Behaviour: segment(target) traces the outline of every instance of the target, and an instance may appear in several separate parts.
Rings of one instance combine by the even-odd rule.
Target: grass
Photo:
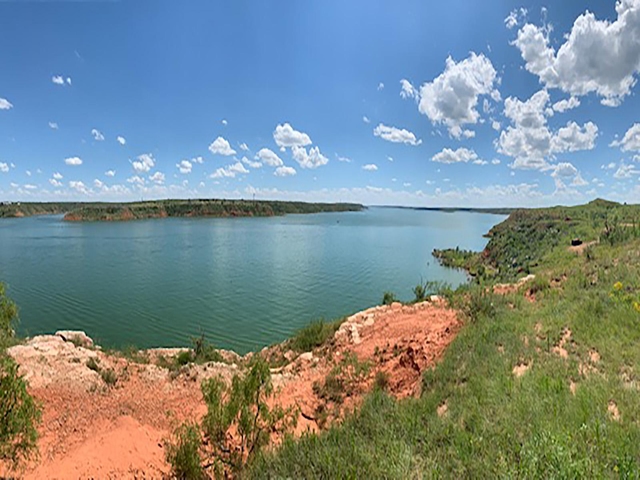
[[[345,319],[343,318],[338,320],[327,322],[321,319],[312,322],[308,325],[297,331],[288,343],[288,347],[295,352],[308,352],[326,343],[329,339],[333,338],[333,336]]]
[[[106,369],[101,366],[98,359],[95,357],[91,357],[86,361],[86,365],[89,369],[94,371],[99,374],[104,383],[109,386],[115,386],[118,380],[118,375],[113,369],[109,368]]]
[[[640,213],[640,208],[598,201],[583,207],[535,210],[529,215],[519,212],[493,230],[484,262],[497,273],[492,277],[485,276],[457,290],[451,297],[452,303],[463,311],[466,323],[438,365],[424,373],[421,398],[396,401],[378,387],[366,400],[360,410],[318,435],[308,434],[297,440],[288,439],[276,450],[263,454],[250,465],[249,478],[360,478],[364,471],[369,478],[640,478],[640,277],[640,241],[636,233],[620,233],[620,240],[602,241],[601,234],[614,218],[627,224]],[[536,302],[526,300],[522,291],[499,296],[491,291],[492,281],[515,278],[530,272],[536,273],[536,280],[523,287],[535,292]],[[567,249],[572,236],[586,241],[601,239],[581,256]],[[565,359],[553,352],[567,328],[572,334],[564,346],[569,356]],[[516,365],[528,365],[528,369],[520,378],[512,373]],[[540,235],[537,242],[519,241],[534,231]],[[437,408],[446,402],[448,412],[438,416]],[[612,404],[620,415],[616,418],[611,412]],[[555,230],[555,238],[545,230]]]

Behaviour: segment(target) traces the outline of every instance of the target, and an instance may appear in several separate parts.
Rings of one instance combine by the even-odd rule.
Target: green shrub
[[[471,322],[475,322],[482,318],[494,318],[496,314],[496,307],[498,303],[501,303],[502,298],[483,286],[479,286],[470,289],[468,296],[464,304],[464,313]]]
[[[425,300],[427,295],[427,288],[426,284],[422,283],[421,283],[417,285],[416,285],[413,290],[415,297],[415,302],[421,302]]]
[[[270,407],[268,403],[273,394],[273,388],[269,366],[261,357],[255,356],[246,374],[242,376],[235,375],[229,387],[221,378],[212,378],[203,382],[201,388],[207,408],[207,412],[202,421],[203,431],[213,451],[212,464],[218,476],[228,467],[237,474],[269,441],[271,433],[285,433],[296,424],[291,410],[285,410],[278,406]],[[229,440],[229,429],[235,432],[236,440]]]
[[[13,343],[15,335],[14,328],[18,321],[18,309],[14,302],[6,296],[5,284],[0,283],[0,349],[3,349]]]
[[[289,348],[297,352],[307,352],[326,343],[330,339],[331,339],[343,321],[343,319],[332,322],[326,322],[323,320],[318,320],[311,323],[305,327],[297,331],[294,336],[289,342]]]
[[[117,382],[118,381],[118,377],[116,373],[113,369],[103,369],[99,372],[102,379],[106,384],[110,386],[114,386]]]
[[[390,305],[393,303],[398,301],[394,293],[387,291],[383,294],[382,304],[385,305]]]
[[[100,373],[101,369],[101,368],[98,362],[100,361],[95,358],[96,357],[90,357],[86,362],[86,366],[91,370],[96,371],[94,372]]]
[[[375,376],[374,383],[374,389],[382,391],[386,391],[389,386],[389,373],[382,371],[378,371]]]
[[[175,442],[165,441],[165,454],[166,460],[171,466],[171,472],[174,477],[181,480],[197,480],[205,478],[205,473],[201,463],[200,449],[202,442],[200,433],[197,424],[189,423],[184,423],[174,431]]]

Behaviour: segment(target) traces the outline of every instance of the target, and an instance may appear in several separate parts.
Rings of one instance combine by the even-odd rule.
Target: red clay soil
[[[31,392],[44,408],[40,428],[39,459],[29,464],[24,472],[24,479],[165,478],[170,469],[165,461],[163,442],[181,421],[199,419],[206,410],[199,388],[201,379],[219,374],[228,379],[242,368],[235,365],[213,364],[188,368],[174,379],[166,370],[153,365],[142,365],[81,347],[52,336],[42,336],[10,351],[29,380]],[[434,365],[454,338],[461,325],[455,312],[438,300],[409,306],[395,305],[370,309],[349,317],[329,345],[299,356],[284,367],[272,371],[277,393],[273,403],[299,408],[297,434],[309,429],[315,431],[337,420],[343,412],[355,407],[372,387],[376,373],[380,371],[388,373],[388,392],[399,398],[420,394],[421,373]],[[351,353],[370,365],[368,373],[358,382],[340,405],[327,404],[314,393],[314,382],[321,383],[334,366]],[[96,372],[85,366],[89,357],[98,357],[101,368],[113,368],[119,379],[114,387],[108,387]],[[330,407],[333,417],[318,419],[318,412]]]

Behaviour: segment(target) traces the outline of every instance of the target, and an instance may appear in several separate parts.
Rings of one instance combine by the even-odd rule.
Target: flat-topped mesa
[[[276,216],[290,214],[359,211],[367,208],[360,204],[348,203],[316,203],[262,200],[258,201],[215,199],[197,199],[193,200],[164,200],[124,203],[26,203],[6,205],[0,205],[0,218],[50,214],[64,214],[64,221],[117,221],[141,219],[173,217],[225,217]]]

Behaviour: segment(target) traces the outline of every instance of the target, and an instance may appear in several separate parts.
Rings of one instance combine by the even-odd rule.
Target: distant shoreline
[[[328,212],[357,212],[368,208],[360,204],[350,203],[317,203],[259,200],[196,199],[191,200],[161,200],[137,202],[108,203],[104,202],[20,202],[0,204],[0,218],[19,218],[38,215],[55,214],[64,214],[63,220],[76,222],[99,221],[124,221],[156,218],[179,217],[212,217],[216,218],[235,217],[267,217],[291,214],[304,214]]]

